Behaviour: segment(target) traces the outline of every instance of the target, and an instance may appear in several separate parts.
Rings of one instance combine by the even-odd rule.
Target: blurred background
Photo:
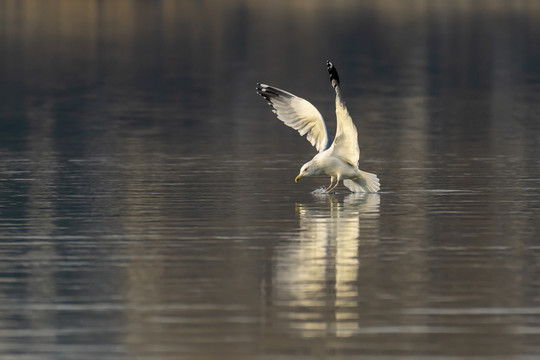
[[[521,136],[528,132],[526,120],[537,116],[540,47],[538,18],[540,7],[535,1],[399,1],[272,1],[104,1],[5,1],[1,5],[1,67],[2,143],[23,145],[32,124],[45,122],[27,116],[42,111],[66,111],[73,115],[51,120],[48,129],[64,133],[63,140],[73,134],[98,137],[103,144],[112,137],[117,146],[122,146],[126,136],[135,140],[152,134],[174,142],[205,142],[207,146],[227,148],[250,140],[254,132],[275,129],[281,134],[288,132],[267,121],[252,119],[264,115],[258,107],[253,109],[253,83],[264,82],[287,88],[315,103],[333,121],[332,98],[325,77],[324,60],[331,59],[341,71],[352,113],[363,114],[358,126],[374,121],[383,128],[397,116],[406,116],[406,120],[391,124],[411,131],[444,133],[447,142],[458,136],[467,141],[498,142],[501,137]],[[446,143],[437,142],[425,150],[451,151]]]
[[[540,2],[523,0],[398,1],[114,0],[0,0],[0,353],[4,359],[158,359],[187,358],[196,359],[421,358],[536,358],[540,353],[540,246],[538,240],[540,217]],[[255,91],[256,82],[268,83],[308,99],[321,111],[332,134],[335,128],[333,94],[324,63],[328,58],[338,68],[345,100],[358,128],[361,151],[360,168],[380,175],[382,194],[349,195],[343,187],[338,194],[320,198],[310,192],[329,181],[326,177],[293,184],[299,168],[315,154],[309,143],[279,122]]]

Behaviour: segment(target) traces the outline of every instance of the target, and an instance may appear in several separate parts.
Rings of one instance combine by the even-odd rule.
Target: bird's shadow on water
[[[299,220],[299,225],[300,235],[305,235],[310,238],[314,236],[319,239],[324,238],[328,241],[338,243],[345,237],[350,238],[360,239],[360,226],[362,222],[365,227],[369,223],[368,219],[377,219],[379,216],[380,198],[380,194],[364,193],[332,193],[328,194],[313,194],[314,201],[309,203],[296,203],[296,213]]]
[[[375,193],[329,193],[331,194],[316,192],[318,193],[312,193],[314,201],[310,202],[296,203],[296,213],[299,220],[299,232],[296,233],[299,239],[307,238],[312,240],[316,238],[321,239],[325,239],[324,241],[338,242],[342,239],[344,235],[349,238],[354,237],[357,242],[360,237],[360,225],[364,220],[371,219],[376,219],[379,217],[380,195]]]
[[[324,186],[311,192],[312,197],[316,200],[316,203],[323,203],[327,202],[331,204],[336,205],[341,203],[342,205],[341,211],[347,213],[351,211],[360,215],[372,216],[377,215],[378,217],[380,202],[380,193],[356,193],[333,191],[329,193],[326,192]],[[305,206],[309,206],[308,203],[299,205]]]
[[[326,329],[331,328],[336,329],[337,335],[341,334],[340,325],[334,316],[327,316],[339,312],[339,305],[341,301],[359,296],[357,283],[360,266],[361,253],[378,244],[379,234],[379,214],[380,194],[335,193],[314,196],[311,201],[295,204],[298,221],[298,228],[286,234],[283,240],[274,253],[272,260],[275,271],[272,283],[272,293],[276,301],[293,306],[301,313],[307,309],[312,312],[314,302],[321,301],[326,305],[317,307],[321,313],[316,327],[305,328],[305,335],[326,335],[325,330],[318,334],[313,333],[315,328]],[[282,326],[289,327],[303,334],[304,328],[299,326],[296,320],[289,323],[284,320]]]
[[[332,193],[322,195],[320,194],[314,195],[314,201],[307,203],[296,203],[296,213],[299,220],[299,229],[298,236],[299,240],[315,241],[326,246],[330,244],[338,245],[343,242],[347,242],[354,241],[358,243],[362,237],[360,229],[369,227],[373,228],[378,226],[379,211],[380,203],[380,195],[369,193]]]

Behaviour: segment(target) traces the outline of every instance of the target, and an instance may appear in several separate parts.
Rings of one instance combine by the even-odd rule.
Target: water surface
[[[353,2],[157,1],[23,1],[4,1],[0,6],[0,159],[0,353],[2,358],[41,359],[536,359],[540,354],[540,157],[540,8],[533,3],[486,1],[449,4],[445,2]],[[343,93],[359,131],[362,170],[378,173],[383,188],[379,194],[351,194],[342,186],[335,194],[320,196],[311,192],[329,182],[325,177],[294,183],[299,167],[315,154],[309,143],[279,122],[255,92],[256,82],[267,82],[308,98],[320,109],[334,132],[333,99],[324,64],[330,58],[340,71]]]

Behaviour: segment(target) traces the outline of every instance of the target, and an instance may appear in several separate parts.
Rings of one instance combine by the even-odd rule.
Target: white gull
[[[329,193],[336,188],[341,180],[348,189],[355,193],[362,192],[376,193],[380,190],[379,178],[374,174],[359,170],[358,163],[360,154],[357,131],[355,126],[341,97],[339,77],[334,65],[327,60],[327,66],[330,77],[331,84],[337,94],[335,99],[337,123],[336,136],[331,144],[325,122],[319,111],[308,101],[281,89],[264,84],[257,84],[258,93],[268,101],[277,117],[286,125],[298,131],[302,136],[306,135],[307,139],[319,152],[313,159],[303,165],[295,181],[305,177],[323,174],[330,176],[330,185],[324,190]]]

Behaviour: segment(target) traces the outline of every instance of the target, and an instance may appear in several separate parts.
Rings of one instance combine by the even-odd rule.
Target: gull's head
[[[300,172],[296,178],[295,177],[295,182],[297,182],[303,177],[315,175],[319,173],[319,169],[318,168],[315,164],[313,160],[306,163],[301,167]]]

